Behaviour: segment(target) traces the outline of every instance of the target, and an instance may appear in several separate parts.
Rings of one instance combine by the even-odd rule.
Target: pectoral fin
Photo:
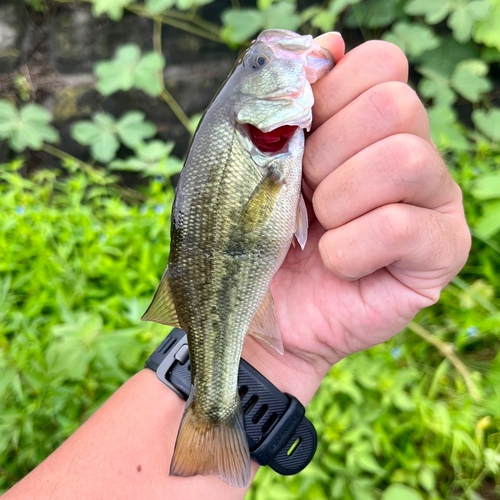
[[[269,172],[256,187],[244,209],[241,216],[241,225],[248,231],[252,231],[258,229],[269,220],[276,204],[278,196],[280,192],[284,182],[277,174],[273,168]]]
[[[169,276],[167,272],[165,272],[151,304],[141,319],[144,321],[152,321],[169,326],[180,327],[180,326],[173,299],[171,284]]]
[[[295,236],[303,251],[305,247],[307,241],[308,227],[308,217],[307,210],[304,199],[302,193],[301,193],[299,202],[297,208],[296,223],[296,227]]]
[[[266,342],[283,355],[284,354],[284,350],[278,326],[275,309],[274,301],[270,290],[269,290],[263,302],[255,315],[248,331],[249,334]]]

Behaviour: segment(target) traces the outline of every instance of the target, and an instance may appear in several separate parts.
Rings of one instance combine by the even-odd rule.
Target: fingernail
[[[341,33],[336,31],[331,31],[318,36],[317,38],[316,36],[316,40],[321,38],[324,37],[328,36],[335,35],[342,37]]]

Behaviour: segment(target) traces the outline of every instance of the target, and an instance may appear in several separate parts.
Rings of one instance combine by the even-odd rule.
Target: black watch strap
[[[295,397],[281,392],[252,366],[242,359],[240,363],[238,378],[238,387],[245,419],[245,425],[250,451],[251,458],[261,465],[268,465],[277,472],[283,475],[290,475],[298,473],[310,463],[317,448],[317,436],[313,425],[305,416],[305,408]],[[190,364],[186,333],[182,330],[175,328],[164,340],[146,361],[145,367],[149,368],[157,373],[157,377],[183,399],[187,400],[191,383]]]

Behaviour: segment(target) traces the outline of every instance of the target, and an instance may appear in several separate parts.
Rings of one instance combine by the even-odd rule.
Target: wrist
[[[303,356],[286,349],[284,355],[281,355],[271,347],[248,334],[243,347],[242,357],[281,391],[293,395],[305,406],[309,403],[320,385],[322,380],[332,365],[319,356],[311,356],[311,359],[307,359]]]

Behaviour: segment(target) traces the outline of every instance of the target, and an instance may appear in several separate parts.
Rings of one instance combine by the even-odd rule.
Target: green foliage
[[[47,110],[41,106],[36,104],[28,104],[24,106],[19,110],[9,101],[5,99],[0,99],[0,139],[7,139],[10,147],[15,151],[20,152],[27,148],[38,150],[42,148],[44,142],[55,142],[59,140],[59,135],[56,129],[49,124],[52,118],[51,114]]]
[[[261,10],[247,8],[236,10],[228,10],[223,13],[221,17],[224,26],[221,35],[224,40],[230,43],[241,43],[248,39],[260,31],[267,29],[273,29],[277,28],[295,31],[301,24],[300,16],[295,13],[295,6],[291,3],[284,1],[267,5],[265,9]]]
[[[500,142],[500,109],[493,109],[486,111],[480,110],[482,109],[478,109],[473,111],[472,116],[473,121],[479,130],[485,135],[495,142]]]
[[[162,175],[166,177],[171,177],[176,174],[180,173],[183,163],[175,157],[171,157],[170,153],[173,147],[173,143],[166,144],[161,141],[153,141],[148,144],[141,144],[136,149],[137,156],[131,157],[124,160],[115,160],[110,165],[110,169],[114,170],[129,171],[136,171],[141,172],[145,175]]]
[[[0,334],[0,366],[4,374],[0,382],[1,437],[0,462],[9,474],[0,478],[4,488],[27,473],[80,425],[122,383],[137,370],[165,332],[161,326],[139,322],[168,259],[168,230],[173,191],[158,175],[178,172],[179,162],[169,165],[171,146],[155,140],[137,147],[137,159],[115,160],[110,168],[138,170],[156,175],[144,192],[119,191],[115,176],[94,170],[82,170],[70,161],[65,164],[72,174],[63,176],[57,171],[38,171],[31,179],[20,175],[21,161],[0,168]],[[483,400],[479,405],[471,398],[461,373],[432,346],[407,330],[391,342],[347,358],[331,370],[307,411],[318,431],[319,448],[313,463],[296,477],[281,477],[265,467],[260,470],[247,500],[282,498],[306,500],[327,499],[356,500],[360,499],[473,498],[484,480],[495,481],[500,463],[500,280],[500,236],[490,235],[475,239],[471,260],[460,276],[445,291],[439,304],[420,313],[418,323],[455,348],[469,369]],[[475,155],[461,154],[453,174],[464,190],[467,215],[474,233],[481,227],[483,201],[494,203],[500,198],[499,154],[482,146]]]
[[[118,21],[122,18],[123,14],[124,8],[132,3],[133,0],[92,0],[92,11],[93,15],[98,16],[102,14],[107,14],[110,19],[114,21]]]
[[[75,124],[72,130],[72,137],[82,145],[89,146],[93,158],[104,163],[109,162],[114,159],[121,142],[131,149],[135,149],[143,144],[144,139],[153,137],[156,133],[156,128],[154,124],[144,121],[144,113],[136,111],[132,111],[123,115],[121,119],[116,121],[113,116],[105,113],[94,113],[92,121],[81,121]]]
[[[47,10],[47,0],[23,0],[26,4],[30,6],[36,11],[38,11],[43,12]]]
[[[95,73],[99,80],[95,88],[104,95],[109,95],[120,90],[126,91],[135,88],[139,89],[152,96],[158,96],[163,89],[163,79],[160,74],[165,66],[165,59],[163,55],[154,52],[142,55],[139,47],[134,44],[128,44],[119,48],[116,53],[115,58],[109,61],[103,61],[96,65],[95,69]]]
[[[488,200],[487,202],[482,204],[483,215],[478,220],[476,224],[476,231],[484,238],[489,238],[497,233],[500,229],[500,173],[492,173],[492,174],[481,176],[472,186],[471,193],[474,198],[481,201]]]
[[[463,189],[466,213],[475,240],[467,268],[443,292],[441,302],[419,314],[417,323],[453,348],[465,363],[483,400],[477,404],[450,359],[408,330],[389,343],[350,357],[332,368],[308,410],[319,434],[319,449],[312,464],[296,477],[282,477],[262,467],[249,493],[248,500],[289,499],[312,500],[376,500],[459,499],[478,500],[500,495],[500,223],[500,112],[491,93],[500,61],[500,0],[329,0],[298,10],[296,1],[257,0],[256,7],[231,8],[221,14],[221,30],[200,18],[195,10],[213,0],[91,0],[93,13],[118,21],[126,10],[182,27],[207,38],[244,46],[263,28],[287,28],[315,35],[343,27],[359,31],[365,39],[384,39],[400,45],[409,59],[413,84],[428,106],[432,139],[447,156],[453,175]],[[6,488],[26,474],[66,438],[123,382],[135,373],[166,331],[161,326],[139,323],[168,258],[169,212],[173,197],[171,186],[162,180],[180,171],[181,161],[170,156],[174,144],[152,139],[157,131],[138,110],[117,118],[103,112],[74,125],[71,136],[107,167],[100,172],[59,152],[70,175],[42,170],[29,179],[21,174],[22,160],[0,167],[0,332],[0,430],[1,488]],[[134,88],[164,99],[164,58],[159,52],[143,53],[137,45],[120,46],[114,58],[96,65],[97,89],[104,96]],[[0,137],[17,153],[59,140],[48,111],[33,103],[18,108],[0,98]],[[119,189],[113,170],[135,171],[150,178],[143,192]],[[456,104],[471,111],[470,120],[460,123]],[[115,157],[121,143],[135,153],[124,159]],[[31,98],[21,79],[16,86],[21,101]],[[44,0],[24,0],[35,9],[46,9]]]
[[[168,182],[153,180],[144,193],[135,192],[133,204],[122,201],[125,194],[115,188],[116,177],[95,171],[87,173],[67,162],[71,175],[64,175],[56,170],[37,172],[32,179],[25,179],[18,171],[24,164],[19,160],[10,166],[0,166],[0,353],[1,378],[0,383],[0,462],[10,473],[0,477],[1,489],[25,475],[88,418],[116,389],[142,366],[147,355],[165,335],[165,328],[139,322],[168,259],[170,207],[173,199],[173,190]]]
[[[425,52],[437,48],[439,45],[439,39],[432,31],[429,27],[421,25],[404,22],[401,21],[395,24],[390,32],[386,33],[383,38],[388,41],[397,45],[408,55],[417,57],[421,55]]]

